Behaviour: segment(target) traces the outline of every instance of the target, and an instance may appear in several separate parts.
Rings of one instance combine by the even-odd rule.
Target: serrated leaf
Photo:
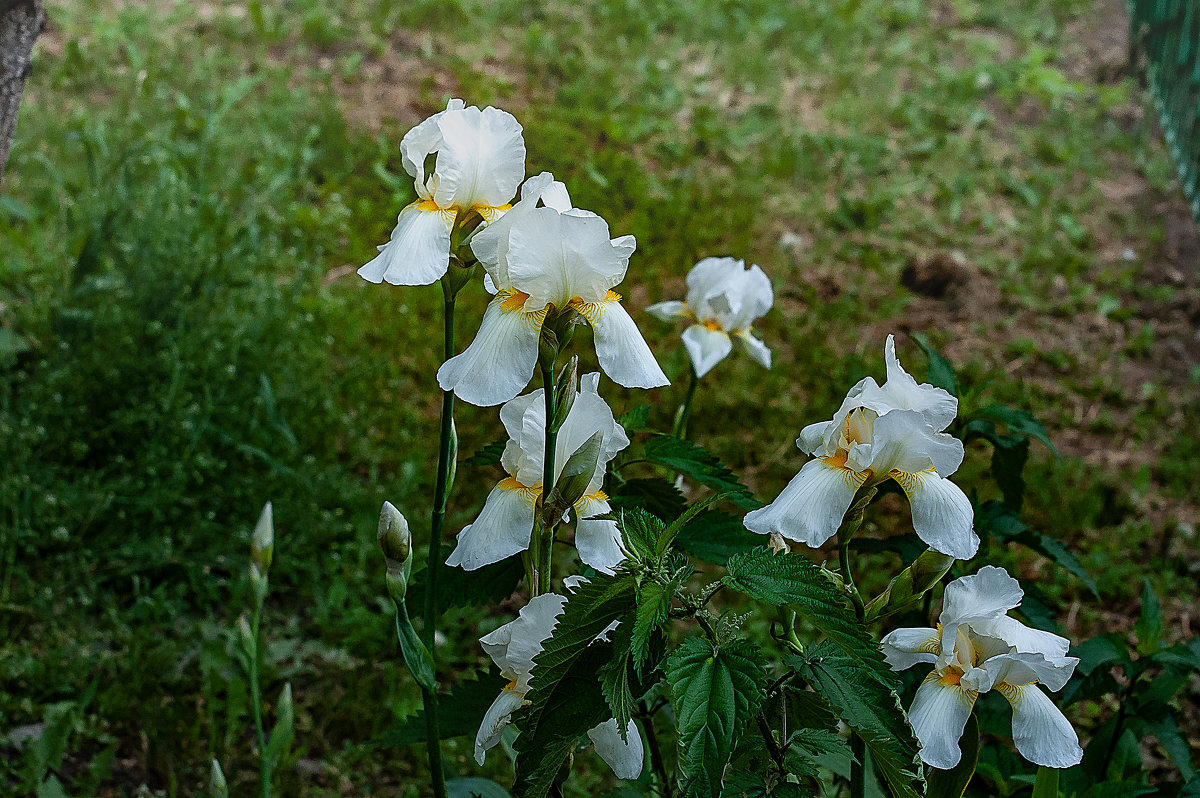
[[[930,384],[944,389],[954,396],[958,396],[955,370],[948,360],[936,349],[930,343],[925,335],[915,332],[912,337],[925,354],[928,360],[925,380]]]
[[[615,510],[637,508],[643,509],[661,518],[673,518],[683,513],[686,503],[682,493],[670,482],[663,478],[633,478],[622,484],[616,494],[609,499],[610,506]]]
[[[913,784],[921,781],[916,741],[900,706],[897,693],[874,680],[862,678],[863,671],[859,664],[825,640],[809,647],[804,657],[789,655],[785,661],[800,672],[814,688],[837,708],[842,719],[862,738],[872,757],[877,775],[882,776],[896,798],[917,798],[921,793]]]
[[[466,464],[476,466],[497,465],[501,463],[503,452],[506,447],[508,441],[507,437],[495,440],[485,445],[464,461]]]
[[[984,503],[976,512],[977,530],[983,535],[989,535],[1002,542],[1016,542],[1045,557],[1077,578],[1091,591],[1096,598],[1100,598],[1098,586],[1094,579],[1061,541],[1039,532],[1023,522],[1014,510],[1003,502],[993,500]]]
[[[627,431],[632,431],[645,430],[649,428],[649,420],[653,407],[650,403],[633,407],[621,415],[618,419],[618,423]]]
[[[728,499],[744,510],[754,510],[762,506],[746,486],[741,483],[725,464],[714,455],[691,441],[663,435],[652,438],[645,444],[645,459],[670,467],[679,473],[716,491],[729,494]]]
[[[521,731],[514,746],[518,754],[514,795],[541,798],[547,794],[559,769],[573,749],[579,737],[611,716],[600,685],[600,671],[613,657],[613,645],[596,639],[614,620],[628,625],[635,601],[635,578],[630,575],[606,575],[600,574],[581,586],[569,597],[553,633],[534,660],[530,689],[525,696],[527,704],[515,717]]]
[[[1134,626],[1134,632],[1138,640],[1137,649],[1140,654],[1147,656],[1157,651],[1163,635],[1163,624],[1160,604],[1157,596],[1152,587],[1148,578],[1145,578],[1143,587],[1141,612]]]
[[[976,717],[973,712],[969,717],[959,744],[961,752],[960,762],[953,768],[948,770],[933,768],[928,769],[926,798],[962,798],[976,769],[980,751],[980,735]]]
[[[1045,445],[1057,457],[1057,451],[1042,424],[1028,411],[1011,407],[1000,403],[993,403],[972,414],[971,419],[984,419],[1003,424],[1011,435],[1036,439]]]
[[[798,749],[810,758],[816,758],[827,754],[840,753],[849,753],[849,747],[845,739],[832,730],[816,728],[806,728],[798,730],[792,734],[789,740],[789,745]]]
[[[683,789],[684,796],[714,796],[720,794],[725,767],[743,730],[758,711],[762,700],[761,684],[766,677],[761,655],[750,641],[737,639],[715,646],[705,638],[687,638],[668,658],[665,667],[667,681],[670,685],[678,732],[679,768],[684,780]]]
[[[765,547],[731,557],[727,564],[727,575],[722,581],[728,586],[752,597],[776,605],[792,605],[841,649],[863,667],[862,671],[888,689],[893,689],[897,684],[895,675],[884,661],[877,644],[857,619],[842,596],[818,567],[802,555],[786,552],[775,554]]]
[[[469,572],[461,568],[442,567],[439,573],[438,593],[441,610],[452,607],[476,607],[496,604],[512,595],[525,573],[520,558],[511,557]],[[406,603],[417,613],[424,605],[425,588],[428,573],[426,568],[414,574],[409,583],[406,595]],[[441,553],[443,563],[453,550],[442,546]]]
[[[634,700],[630,684],[631,640],[633,625],[622,622],[612,634],[612,658],[601,670],[601,690],[613,716],[617,721],[617,727],[624,741],[628,725],[632,715]]]
[[[626,548],[639,561],[645,562],[657,558],[657,546],[659,538],[665,526],[664,522],[654,515],[640,508],[621,509],[613,514],[616,521]]]
[[[634,666],[640,674],[649,653],[650,640],[655,630],[667,619],[671,603],[678,585],[673,582],[664,584],[648,580],[640,584],[637,594],[637,604],[631,639],[631,649]]]
[[[762,546],[764,537],[751,532],[745,528],[741,518],[717,510],[706,510],[693,518],[682,527],[675,541],[679,547],[696,557],[723,566],[731,556]]]
[[[1189,781],[1197,775],[1192,763],[1191,754],[1191,746],[1181,732],[1174,717],[1165,706],[1162,716],[1152,719],[1143,718],[1146,723],[1146,729],[1158,739],[1164,750],[1178,769],[1180,774],[1184,781]]]
[[[466,681],[454,687],[451,693],[439,695],[439,731],[442,739],[476,734],[487,710],[495,700],[506,679],[494,669],[478,680]],[[371,743],[372,747],[387,748],[398,747],[426,741],[426,724],[423,710],[403,720]]]

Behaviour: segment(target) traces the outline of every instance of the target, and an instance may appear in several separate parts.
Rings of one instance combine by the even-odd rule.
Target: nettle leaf
[[[649,428],[649,421],[651,413],[653,409],[653,405],[649,404],[643,404],[630,409],[621,415],[618,419],[618,423],[627,431],[645,430]]]
[[[613,514],[627,549],[638,561],[645,562],[656,559],[659,540],[666,524],[656,516],[640,508],[634,507],[617,511]]]
[[[476,734],[484,716],[506,681],[494,667],[490,672],[477,680],[466,681],[454,687],[450,693],[439,695],[439,731],[442,739]],[[426,724],[423,710],[403,720],[372,742],[373,746],[383,748],[398,747],[426,741]]]
[[[508,441],[507,436],[493,441],[480,448],[474,455],[465,459],[465,464],[476,466],[497,465],[501,463],[502,455]]]
[[[1002,502],[993,500],[984,503],[976,512],[976,525],[981,534],[990,536],[1003,543],[1012,542],[1018,543],[1045,557],[1077,578],[1091,591],[1096,598],[1100,597],[1097,583],[1061,541],[1039,532],[1023,522],[1013,508]]]
[[[667,620],[672,600],[680,583],[674,581],[664,584],[646,579],[639,587],[637,593],[637,603],[630,644],[634,667],[641,673],[650,651],[650,640],[655,630]]]
[[[1057,451],[1042,423],[1028,411],[1011,407],[1000,403],[993,403],[973,413],[971,417],[975,419],[986,419],[1004,425],[1008,431],[1012,435],[1035,439],[1044,444],[1057,457]]]
[[[606,702],[611,710],[623,739],[625,739],[627,727],[632,715],[635,698],[631,687],[630,668],[632,656],[631,647],[631,638],[634,626],[626,621],[620,624],[612,633],[612,658],[601,670],[601,689]]]
[[[863,670],[859,664],[826,640],[809,647],[804,656],[789,655],[784,662],[796,670],[839,711],[841,718],[860,735],[871,754],[877,775],[883,777],[895,798],[917,798],[922,792],[913,784],[921,782],[917,745],[900,704],[897,691],[885,687],[876,680],[862,678]]]
[[[524,571],[520,558],[512,557],[469,572],[461,568],[443,567],[439,573],[438,596],[442,610],[451,607],[475,607],[495,604],[511,596],[524,576]],[[412,576],[406,595],[406,604],[416,612],[424,605],[427,570],[423,569]],[[442,546],[441,556],[444,563],[453,549]]]
[[[714,796],[720,794],[725,767],[742,732],[759,710],[765,673],[762,657],[756,646],[746,640],[736,639],[717,645],[703,638],[693,637],[685,640],[668,658],[665,666],[666,678],[670,685],[678,735],[680,772],[684,780],[683,789],[685,796]]]
[[[762,545],[764,537],[746,529],[741,518],[715,510],[706,510],[685,523],[676,538],[678,546],[699,559],[724,566],[730,557]]]
[[[954,396],[958,396],[957,389],[956,374],[952,365],[937,349],[932,346],[925,335],[915,332],[912,337],[925,354],[928,360],[927,369],[925,379],[930,384],[944,389]]]
[[[626,481],[608,501],[614,509],[624,509],[641,508],[661,518],[675,518],[683,513],[686,505],[683,495],[671,482],[661,478],[635,478]]]
[[[742,484],[726,465],[714,455],[691,441],[663,435],[652,438],[645,445],[645,456],[647,460],[668,466],[677,472],[716,491],[728,494],[727,498],[743,510],[754,510],[762,506],[746,486]]]
[[[844,598],[819,568],[804,556],[788,552],[776,554],[764,547],[731,557],[726,564],[727,574],[723,581],[728,587],[765,602],[776,605],[792,605],[842,650],[863,668],[859,671],[877,680],[885,689],[894,689],[897,684],[895,675],[885,662],[877,644],[857,619]]]
[[[548,793],[559,769],[573,749],[579,737],[612,716],[601,683],[601,670],[613,659],[614,645],[596,639],[614,620],[628,625],[635,600],[635,578],[626,574],[613,576],[600,574],[582,585],[569,597],[553,633],[534,660],[533,677],[525,697],[527,704],[515,717],[521,731],[514,746],[518,754],[514,794],[543,798]]]
[[[1134,632],[1138,640],[1137,647],[1138,652],[1144,656],[1148,656],[1158,650],[1164,630],[1160,603],[1147,577],[1144,581],[1141,612],[1134,626]]]

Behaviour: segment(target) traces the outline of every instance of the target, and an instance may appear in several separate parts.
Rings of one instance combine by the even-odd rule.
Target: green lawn
[[[746,358],[731,358],[703,380],[689,431],[765,497],[773,497],[802,463],[793,441],[801,426],[828,418],[851,383],[881,369],[885,334],[923,332],[957,365],[966,409],[1002,400],[1042,417],[1062,456],[1035,449],[1026,520],[1072,549],[1100,584],[1102,602],[1045,560],[1006,551],[1004,564],[1036,582],[1071,637],[1131,628],[1145,575],[1164,598],[1168,640],[1189,636],[1197,605],[1200,356],[1195,335],[1200,247],[1146,99],[1123,67],[1122,10],[1109,0],[772,2],[718,0],[356,3],[122,4],[52,2],[0,198],[0,524],[0,736],[0,791],[30,792],[51,764],[70,795],[195,795],[216,755],[239,794],[255,782],[245,683],[232,659],[230,629],[249,600],[244,571],[250,531],[263,501],[273,500],[279,538],[268,609],[269,697],[290,681],[296,691],[297,740],[280,795],[419,795],[424,752],[370,745],[420,702],[396,653],[374,533],[380,501],[390,499],[424,532],[436,454],[439,289],[373,287],[355,276],[411,197],[397,145],[408,128],[455,96],[511,110],[525,126],[529,172],[554,171],[576,200],[640,242],[622,291],[675,386],[648,395],[605,388],[617,411],[652,400],[662,423],[682,395],[686,363],[675,329],[637,311],[683,293],[683,275],[700,256],[730,254],[759,263],[774,280],[777,304],[758,329],[777,361],[768,374]],[[507,607],[451,611],[441,652],[447,682],[469,677],[484,663],[475,637],[511,616]],[[496,475],[485,467],[460,466],[447,525],[455,531],[473,518]],[[496,410],[463,407],[457,423],[464,455],[498,437]],[[472,336],[487,296],[476,284],[460,295],[460,341]],[[63,745],[16,748],[11,732],[46,720]],[[455,769],[476,773],[466,738],[448,746]],[[920,375],[921,350],[901,335],[901,357]],[[605,777],[585,767],[574,794],[585,795]],[[983,449],[969,451],[965,475],[988,468]],[[1200,700],[1189,693],[1192,738]]]

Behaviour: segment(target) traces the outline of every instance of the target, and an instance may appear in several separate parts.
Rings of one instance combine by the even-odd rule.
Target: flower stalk
[[[694,365],[689,365],[689,381],[684,400],[678,408],[675,415],[672,434],[675,438],[685,439],[687,435],[687,426],[695,393],[698,385],[699,379]]]

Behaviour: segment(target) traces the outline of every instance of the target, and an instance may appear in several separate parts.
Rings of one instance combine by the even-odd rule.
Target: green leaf
[[[969,717],[960,741],[960,747],[962,754],[960,761],[953,769],[947,770],[929,768],[927,775],[927,785],[926,798],[962,798],[977,766],[980,750],[980,735],[976,717],[973,712]]]
[[[670,467],[679,473],[716,491],[730,494],[727,498],[743,510],[756,510],[763,505],[751,493],[719,459],[693,442],[669,436],[656,436],[647,442],[645,448],[645,459]]]
[[[776,554],[764,547],[731,557],[727,564],[727,574],[723,581],[728,587],[774,605],[792,605],[841,649],[863,667],[864,672],[887,689],[894,689],[897,683],[894,673],[886,664],[876,642],[857,619],[842,595],[819,568],[804,556],[788,552]]]
[[[447,780],[446,785],[447,798],[511,798],[509,792],[496,782],[489,779],[477,777],[466,777]]]
[[[1035,439],[1044,444],[1053,453],[1057,456],[1057,451],[1043,425],[1028,411],[1015,408],[999,403],[993,403],[984,408],[973,413],[971,419],[985,419],[1002,424],[1007,428],[1010,434]]]
[[[626,547],[638,561],[647,562],[657,558],[658,542],[665,525],[663,521],[645,510],[636,507],[615,511],[614,516]]]
[[[1004,502],[1018,512],[1022,507],[1026,485],[1022,474],[1029,455],[1029,439],[1023,439],[1011,446],[995,446],[992,453],[991,464],[992,475],[1004,498]]]
[[[496,604],[511,596],[524,576],[524,571],[520,557],[511,557],[472,571],[466,571],[461,568],[441,567],[439,574],[438,595],[441,609],[453,607],[476,607]],[[426,568],[413,574],[406,593],[406,603],[413,608],[420,608],[424,606],[425,587],[428,573]],[[443,563],[453,549],[442,546],[441,553]]]
[[[495,700],[506,680],[494,668],[481,679],[465,681],[454,688],[451,693],[439,695],[439,731],[442,739],[476,734],[487,710]],[[400,747],[414,743],[424,742],[426,738],[426,725],[423,710],[401,721],[394,727],[372,742],[372,746],[382,748]]]
[[[841,718],[860,735],[871,754],[877,774],[883,777],[896,798],[917,798],[921,793],[913,784],[920,781],[920,767],[917,755],[917,744],[900,705],[896,691],[886,688],[876,680],[863,678],[863,670],[859,664],[828,642],[824,641],[809,647],[804,656],[789,655],[784,661],[794,668],[839,711]]]
[[[1039,767],[1031,798],[1058,798],[1059,794],[1059,769],[1044,767]]]
[[[680,771],[684,779],[684,796],[715,796],[720,794],[725,767],[743,730],[758,711],[762,700],[761,684],[766,677],[761,655],[756,647],[747,640],[734,640],[715,646],[705,638],[687,638],[668,658],[665,667],[667,681],[670,685],[678,733]]]
[[[928,362],[925,379],[930,384],[944,389],[954,396],[958,396],[955,370],[948,360],[935,348],[930,343],[924,334],[914,333],[912,337],[927,356]]]
[[[541,798],[548,793],[559,769],[573,749],[578,738],[610,716],[610,709],[602,692],[600,671],[613,658],[614,644],[601,642],[596,639],[614,620],[632,624],[630,616],[634,608],[636,583],[634,577],[626,574],[613,576],[603,574],[594,577],[570,596],[553,633],[534,660],[533,677],[525,697],[527,704],[515,717],[521,731],[514,744],[518,755],[514,794]]]
[[[397,606],[395,621],[397,636],[403,659],[411,674],[418,685],[427,690],[436,690],[436,679],[434,663],[431,654],[417,634],[408,615],[405,602],[399,602]]]
[[[1192,763],[1191,754],[1191,746],[1181,732],[1175,719],[1170,713],[1169,708],[1165,707],[1161,716],[1152,720],[1145,717],[1145,712],[1142,713],[1147,728],[1159,741],[1165,751],[1177,767],[1184,781],[1189,781],[1197,775]]]
[[[508,441],[508,437],[505,437],[491,442],[478,450],[475,454],[465,460],[466,464],[475,466],[496,465],[501,463],[502,455]]]
[[[1144,581],[1141,612],[1134,626],[1134,632],[1138,640],[1137,647],[1138,652],[1144,656],[1148,656],[1158,650],[1163,634],[1163,623],[1160,603],[1147,577]]]
[[[612,634],[612,658],[600,669],[601,689],[605,700],[611,710],[623,739],[625,738],[627,727],[632,715],[634,698],[630,684],[631,642],[633,626],[627,622],[620,624]]]
[[[1098,585],[1078,560],[1059,540],[1038,532],[1021,520],[1013,508],[1002,502],[993,500],[984,503],[976,512],[976,526],[981,535],[989,535],[999,541],[1018,543],[1045,557],[1077,578],[1099,599]]]
[[[674,582],[664,584],[647,579],[639,587],[637,593],[637,604],[631,639],[631,651],[635,668],[641,672],[649,653],[651,636],[660,625],[667,620],[670,606],[678,584]]]
[[[618,419],[618,423],[627,431],[632,431],[647,430],[649,427],[649,419],[654,405],[648,404],[644,404],[635,407],[622,414]]]
[[[731,556],[762,546],[764,537],[751,532],[745,528],[741,518],[714,510],[706,510],[693,518],[683,526],[676,538],[679,547],[696,557],[723,566]]]
[[[636,478],[627,480],[609,500],[610,506],[615,510],[641,508],[661,518],[674,518],[683,513],[686,505],[683,495],[670,481],[660,478]]]
[[[270,733],[266,748],[262,755],[263,759],[268,763],[271,770],[275,770],[290,747],[294,736],[294,713],[291,686],[286,684],[276,705],[276,722]]]

